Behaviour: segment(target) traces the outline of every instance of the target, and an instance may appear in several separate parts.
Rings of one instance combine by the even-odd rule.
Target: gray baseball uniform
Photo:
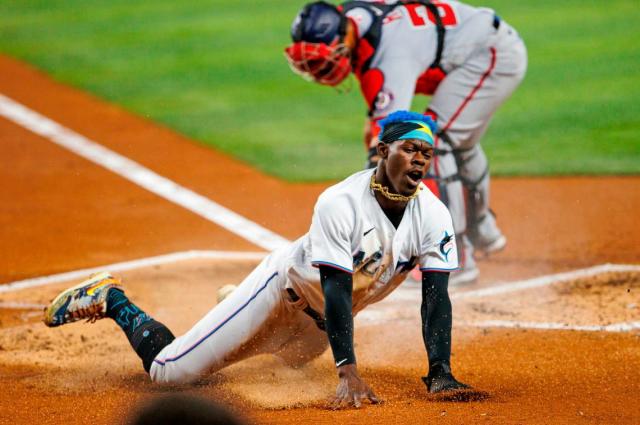
[[[399,5],[384,18],[377,46],[372,46],[367,37],[375,18],[367,8],[357,7],[347,11],[346,16],[356,24],[359,38],[356,50],[354,71],[360,82],[361,89],[370,110],[371,144],[377,143],[377,121],[395,110],[410,109],[414,94],[433,94],[427,111],[436,119],[440,130],[435,144],[439,152],[433,163],[431,181],[426,183],[447,205],[452,215],[455,230],[459,238],[461,267],[474,269],[473,246],[468,235],[474,235],[474,243],[478,248],[502,235],[489,211],[489,183],[488,162],[479,142],[496,110],[511,94],[523,79],[527,65],[526,47],[515,30],[490,9],[473,7],[453,0],[434,1],[446,30],[440,66],[442,72],[439,78],[433,78],[433,73],[428,71],[436,56],[437,42],[434,19],[423,4]]]

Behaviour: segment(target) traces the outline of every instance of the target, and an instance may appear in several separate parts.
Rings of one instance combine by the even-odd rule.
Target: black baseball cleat
[[[464,389],[471,389],[471,387],[456,380],[453,376],[451,372],[450,366],[444,363],[436,363],[431,367],[428,376],[421,378],[427,387],[428,391],[433,394],[448,391],[452,391]]]
[[[451,373],[434,377],[429,376],[421,378],[427,387],[428,391],[433,394],[451,391],[470,389],[473,389],[468,385],[460,382],[455,379]]]
[[[430,369],[429,375],[422,378],[428,390],[432,400],[442,402],[460,402],[481,401],[486,399],[490,396],[487,392],[475,390],[470,386],[458,381],[452,374],[449,364],[441,363],[439,364],[434,364]]]

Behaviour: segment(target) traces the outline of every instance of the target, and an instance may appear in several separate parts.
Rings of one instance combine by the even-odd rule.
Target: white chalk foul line
[[[617,333],[628,332],[640,329],[640,321],[615,323],[608,325],[576,325],[567,323],[553,322],[510,321],[500,320],[487,320],[475,322],[459,322],[454,320],[454,327],[493,328],[521,329],[542,330],[560,330],[590,332],[610,332]],[[379,326],[392,320],[409,320],[411,317],[400,315],[394,318],[389,311],[381,310],[367,310],[359,314],[356,318],[358,326]]]
[[[267,253],[259,252],[210,251],[204,251],[192,250],[145,258],[112,264],[78,270],[46,276],[31,278],[0,285],[0,293],[12,292],[24,289],[52,284],[67,281],[87,278],[90,274],[106,270],[113,272],[118,272],[157,265],[187,260],[202,259],[225,260],[225,261],[240,260],[260,260],[264,258]]]
[[[181,261],[199,259],[206,259],[231,261],[262,260],[267,253],[262,252],[213,251],[191,250],[117,263],[52,275],[11,282],[0,286],[0,293],[10,292],[72,280],[86,278],[89,274],[105,270],[117,272]],[[604,264],[585,269],[545,276],[533,279],[506,284],[475,291],[452,294],[451,299],[488,296],[570,281],[580,277],[587,277],[606,272],[640,271],[640,266]],[[564,323],[491,320],[487,321],[454,323],[457,326],[468,327],[555,330],[626,332],[640,328],[640,321],[618,323],[607,325],[572,325]],[[409,294],[410,298],[405,301],[413,301],[417,307],[420,301],[416,294],[418,288],[399,288],[386,300],[391,302],[393,306],[377,305],[355,316],[359,326],[377,325],[388,321],[391,317],[404,318],[394,304]],[[0,308],[13,309],[34,309],[39,310],[44,306],[40,304],[19,302],[0,302]],[[406,302],[401,311],[406,311]]]
[[[452,300],[468,299],[492,296],[515,292],[549,285],[566,283],[576,279],[595,276],[602,273],[613,272],[640,272],[640,265],[626,265],[604,264],[583,269],[543,276],[536,278],[503,284],[477,290],[462,292],[453,292],[450,296]],[[356,320],[363,326],[382,324],[391,320],[404,320],[412,313],[407,313],[407,307],[418,307],[421,303],[418,286],[401,286],[380,303],[373,306],[357,315]],[[489,321],[454,323],[455,326],[462,326],[488,328],[493,327],[539,329],[548,329],[586,331],[624,332],[640,328],[640,322],[634,322],[618,323],[604,326],[596,325],[573,325],[562,323],[549,323],[487,320]]]
[[[481,297],[499,295],[534,288],[545,286],[556,283],[563,283],[582,278],[592,277],[603,273],[614,272],[640,272],[640,265],[626,265],[604,264],[600,265],[568,272],[554,274],[526,280],[491,287],[477,290],[457,293],[451,297],[454,299],[477,298]]]
[[[548,330],[567,330],[580,331],[603,332],[628,332],[636,329],[640,329],[640,322],[628,322],[616,323],[608,325],[574,325],[565,323],[551,322],[506,321],[501,320],[488,320],[476,322],[465,322],[455,325],[466,327],[493,328],[531,329]]]
[[[493,296],[546,286],[548,285],[569,282],[576,279],[591,277],[604,273],[611,272],[640,272],[640,265],[603,264],[587,268],[566,272],[548,275],[530,279],[501,284],[482,289],[451,293],[451,300],[457,300]],[[416,300],[416,291],[412,288],[401,286],[398,290],[394,291],[388,298],[394,301],[407,301]]]
[[[271,251],[287,243],[286,239],[203,196],[196,193],[101,145],[73,131],[5,96],[0,94],[0,115],[17,124],[65,148],[90,161],[111,171],[161,197],[182,207],[214,223],[264,249]]]
[[[465,321],[461,322],[454,320],[454,327],[495,328],[546,330],[561,330],[595,332],[611,332],[618,333],[627,332],[640,329],[640,321],[615,323],[608,325],[578,325],[566,323],[554,322],[509,321],[503,320],[486,320],[475,322],[469,322]],[[410,320],[411,316],[399,314],[394,315],[387,310],[367,310],[360,313],[356,318],[356,323],[360,326],[367,326],[380,325],[387,323],[391,320]]]

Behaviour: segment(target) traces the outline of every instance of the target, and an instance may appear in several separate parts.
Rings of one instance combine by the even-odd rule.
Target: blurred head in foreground
[[[240,418],[222,405],[198,396],[177,393],[157,397],[143,403],[131,412],[127,425],[172,425],[177,424],[192,425],[220,425],[224,424],[235,425],[247,424],[245,420]]]

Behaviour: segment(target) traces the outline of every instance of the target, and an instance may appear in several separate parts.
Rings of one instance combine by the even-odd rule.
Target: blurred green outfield
[[[332,89],[305,82],[289,70],[282,53],[293,16],[304,1],[270,0],[246,2],[181,0],[83,0],[9,0],[0,3],[0,51],[29,62],[51,74],[55,79],[87,90],[136,113],[162,123],[182,133],[227,152],[271,174],[291,180],[306,181],[341,178],[362,167],[365,155],[360,137],[366,108],[355,85],[350,93],[340,94]],[[471,4],[490,6],[519,30],[529,48],[529,71],[522,86],[499,112],[483,142],[495,175],[640,173],[640,26],[638,0],[484,0],[470,0]],[[415,107],[422,110],[427,98],[418,98]]]

